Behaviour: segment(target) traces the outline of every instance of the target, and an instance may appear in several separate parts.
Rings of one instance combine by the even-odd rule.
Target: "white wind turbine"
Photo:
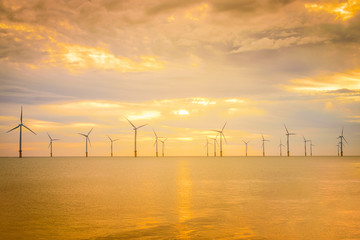
[[[159,140],[162,144],[162,157],[164,157],[165,141],[168,139],[166,138],[163,140],[159,139]]]
[[[20,127],[20,131],[19,146],[19,158],[22,158],[22,127],[26,128],[28,130],[34,134],[36,135],[36,133],[34,132],[29,128],[23,124],[22,110],[22,106],[21,105],[21,110],[20,123],[19,125],[15,127],[8,131],[6,132],[8,133]]]
[[[282,156],[282,148],[284,145],[283,146],[282,142],[280,138],[280,145],[279,143],[280,152],[280,156]]]
[[[305,152],[305,156],[307,156],[307,142],[310,142],[310,140],[307,140],[303,135],[304,142]]]
[[[227,123],[226,121],[222,128],[222,130],[211,130],[217,132],[218,132],[220,136],[220,157],[224,156],[223,155],[222,146],[222,138],[223,136],[226,143],[227,143],[225,136],[223,132],[225,127]]]
[[[339,141],[340,145],[340,156],[343,156],[343,140],[347,143],[348,143],[343,135],[343,132],[344,128],[342,128],[342,130],[341,135],[337,138],[339,139],[340,137],[340,143]]]
[[[209,138],[212,139],[214,142],[214,157],[216,157],[216,145],[218,145],[217,138],[218,135],[217,134],[215,138]]]
[[[120,139],[113,139],[115,140],[111,139],[108,135],[108,137],[111,143],[111,157],[113,157],[113,142],[117,141],[118,140]]]
[[[134,157],[137,157],[137,130],[142,127],[146,126],[147,124],[142,125],[138,127],[135,126],[130,120],[126,118],[127,120],[132,126],[135,133],[135,137],[134,152]]]
[[[289,132],[285,124],[284,125],[284,126],[286,130],[287,134],[286,132],[287,140],[287,156],[289,157],[290,156],[289,141],[289,136],[291,135],[295,135],[295,133],[289,133]]]
[[[93,128],[87,133],[89,134],[77,133],[80,135],[84,136],[86,139],[86,157],[88,157],[88,141],[91,147],[91,144],[89,136],[93,129]]]
[[[247,144],[251,141],[250,140],[248,141],[244,141],[243,139],[243,141],[245,145],[245,151],[246,149],[245,154],[245,156],[248,156],[247,152],[248,146]]]
[[[313,145],[311,139],[310,141],[310,156],[312,156],[312,147],[316,145]]]
[[[264,134],[260,134],[262,135],[262,141],[263,155],[264,158],[265,154],[265,141],[270,141],[266,139],[265,139],[263,135]]]
[[[211,144],[208,139],[208,137],[206,137],[206,144],[207,158],[209,155],[209,150],[208,146],[211,145]]]
[[[48,134],[50,133],[47,133],[48,137],[49,137],[50,141],[48,148],[50,148],[50,157],[54,156],[53,155],[53,147],[52,149],[53,145],[53,141],[61,140],[59,139],[52,139],[50,135]]]

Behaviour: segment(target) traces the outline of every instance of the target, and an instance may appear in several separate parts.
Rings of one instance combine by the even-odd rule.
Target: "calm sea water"
[[[96,240],[115,239],[266,239],[282,240],[299,239],[349,240],[360,239],[360,157],[293,157],[289,158],[269,157],[235,157],[213,158],[198,157],[150,158],[91,158],[0,158],[0,239],[92,239]]]

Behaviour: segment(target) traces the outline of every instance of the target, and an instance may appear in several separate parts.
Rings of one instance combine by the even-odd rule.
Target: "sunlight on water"
[[[334,239],[360,239],[360,157],[314,157],[310,158],[298,157],[287,158],[267,157],[183,158],[185,157],[156,158],[146,157],[137,159],[121,157],[122,158],[52,158],[0,158],[0,239],[91,239],[95,240],[116,239],[275,239],[283,240],[294,239]]]

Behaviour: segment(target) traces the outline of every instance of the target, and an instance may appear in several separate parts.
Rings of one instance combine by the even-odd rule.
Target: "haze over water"
[[[0,158],[0,239],[194,239],[337,239],[360,239],[360,157],[354,157],[281,157],[233,157],[215,158],[195,157],[137,158],[63,158]]]

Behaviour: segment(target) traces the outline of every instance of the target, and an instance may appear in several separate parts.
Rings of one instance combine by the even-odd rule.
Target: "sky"
[[[111,153],[109,137],[120,140],[114,142],[114,156],[133,156],[134,132],[126,117],[137,126],[149,124],[138,130],[138,156],[155,156],[153,129],[159,136],[168,138],[165,144],[165,154],[175,156],[193,155],[202,156],[206,154],[206,139],[216,137],[214,130],[219,129],[227,122],[224,132],[227,142],[223,144],[224,156],[245,155],[244,141],[249,141],[248,155],[262,155],[261,134],[270,141],[265,143],[266,155],[279,155],[279,143],[286,144],[284,124],[295,134],[290,140],[291,155],[304,155],[304,137],[313,141],[313,155],[337,155],[337,146],[342,129],[348,144],[344,144],[344,155],[360,155],[360,57],[360,0],[211,0],[207,1],[189,0],[70,0],[0,0],[0,156],[18,156],[19,131],[6,132],[19,124],[20,110],[23,105],[24,124],[38,134],[23,130],[23,156],[49,156],[49,135],[60,140],[53,145],[54,156],[83,156],[85,152],[85,138],[77,133],[88,133],[91,128],[89,156],[107,156]],[[213,145],[209,145],[209,154],[213,154]]]

